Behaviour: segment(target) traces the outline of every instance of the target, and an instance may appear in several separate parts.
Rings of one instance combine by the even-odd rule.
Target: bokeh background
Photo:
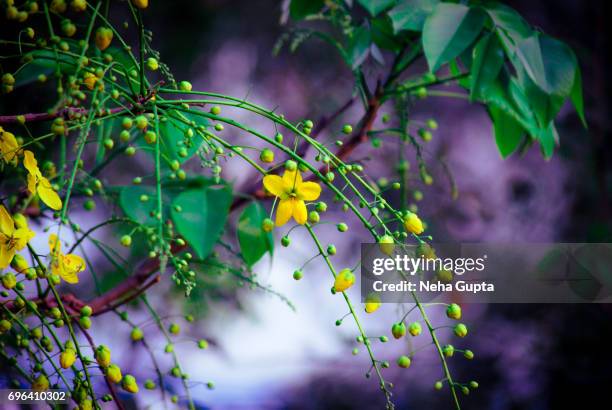
[[[429,222],[432,236],[443,241],[496,242],[608,242],[612,241],[610,109],[610,3],[602,0],[519,1],[507,1],[534,25],[572,45],[578,56],[583,74],[588,130],[583,129],[570,106],[561,111],[558,125],[562,145],[551,161],[544,161],[536,148],[502,161],[495,146],[490,123],[483,108],[463,101],[432,97],[419,103],[411,114],[412,119],[436,118],[440,127],[426,151],[436,183],[430,188],[414,184],[426,194],[418,213]],[[225,409],[380,409],[385,405],[375,381],[364,378],[369,365],[364,353],[353,357],[355,330],[351,322],[336,328],[334,321],[346,314],[343,304],[329,294],[330,274],[315,261],[305,267],[305,278],[296,283],[290,274],[314,254],[309,239],[298,230],[293,234],[290,252],[282,250],[255,266],[261,282],[286,295],[296,307],[294,311],[282,300],[261,290],[202,288],[195,302],[184,303],[179,293],[170,299],[168,286],[160,285],[151,298],[167,318],[177,317],[185,310],[195,312],[198,320],[186,328],[185,343],[177,343],[177,350],[194,383],[192,392],[200,408]],[[274,107],[291,119],[310,118],[316,121],[338,108],[352,95],[352,75],[332,49],[314,40],[305,43],[294,55],[285,50],[273,57],[272,48],[286,28],[284,2],[268,0],[181,0],[169,2],[152,1],[144,21],[154,33],[153,43],[178,80],[190,80],[195,88],[247,98],[263,106]],[[461,399],[466,409],[512,410],[517,409],[607,408],[610,379],[611,306],[605,305],[465,305],[464,320],[470,327],[469,337],[453,344],[475,351],[476,360],[451,359],[452,375],[460,381],[478,380],[481,389]],[[448,391],[435,392],[432,384],[443,376],[433,349],[421,350],[408,371],[394,367],[384,372],[395,385],[394,399],[399,409],[452,409]],[[129,326],[121,336],[116,329],[116,317],[96,320],[96,337],[111,346],[124,366],[145,377],[152,373],[146,352],[129,345]],[[347,220],[352,229],[340,238],[332,225],[321,230],[323,237],[338,247],[338,263],[355,264],[355,250],[366,237],[354,221]],[[384,146],[375,152],[365,145],[353,154],[358,159],[368,157],[367,168],[375,177],[392,177],[388,159],[395,157],[394,146]],[[390,334],[390,325],[402,314],[400,306],[386,306],[365,321],[371,335]],[[239,188],[248,186],[255,177],[235,160],[223,175]],[[402,341],[375,345],[379,357],[392,361],[409,348]],[[343,123],[356,121],[362,112],[357,103],[321,138],[333,138]],[[439,159],[443,158],[453,175],[461,195],[454,202]],[[189,340],[204,336],[211,340],[212,348],[202,353]],[[147,395],[133,407],[160,408],[156,395]],[[126,171],[118,168],[106,177],[120,183]],[[162,356],[164,342],[152,336],[150,342]],[[445,322],[443,311],[432,310],[433,321]],[[333,209],[329,219],[341,220],[347,216]],[[210,380],[216,384],[212,391],[202,384]],[[82,226],[88,226],[87,215],[82,214]],[[262,121],[245,115],[243,121]],[[424,335],[414,345],[426,344]],[[253,124],[265,130],[270,124]]]

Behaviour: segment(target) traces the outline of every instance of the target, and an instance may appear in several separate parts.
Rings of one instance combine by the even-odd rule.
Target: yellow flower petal
[[[37,178],[32,174],[28,174],[27,177],[27,184],[28,190],[32,195],[36,194],[36,192]]]
[[[16,230],[15,230],[13,234],[14,246],[18,251],[26,247],[27,243],[35,236],[34,232],[27,228],[21,228]]]
[[[302,225],[306,223],[307,219],[307,209],[305,204],[304,201],[300,200],[294,199],[294,203],[295,203],[293,210],[293,216],[297,223]]]
[[[9,266],[12,259],[16,252],[15,248],[9,248],[3,244],[0,247],[0,269],[4,269],[8,267]]]
[[[296,201],[292,198],[288,198],[286,199],[281,199],[278,206],[276,213],[276,226],[281,226],[288,222],[294,212],[295,203]]]
[[[51,252],[56,254],[60,252],[61,252],[61,244],[56,234],[50,234],[48,240],[49,247]]]
[[[35,177],[37,177],[41,174],[39,168],[38,170],[37,161],[32,152],[28,150],[24,150],[24,158],[23,163],[28,172]]]
[[[299,171],[292,171],[286,170],[284,173],[282,178],[285,185],[289,190],[293,190],[293,189],[301,184],[302,184],[302,177]]]
[[[0,231],[8,236],[11,236],[15,229],[14,227],[14,223],[12,218],[4,206],[0,204]]]
[[[13,133],[4,130],[0,126],[0,159],[2,159],[8,163],[14,162],[19,150],[19,145]]]
[[[302,182],[297,188],[299,197],[304,200],[311,201],[317,200],[321,193],[321,186],[314,182]]]
[[[51,186],[50,182],[46,178],[42,177],[39,182],[37,189],[38,194],[41,200],[48,206],[52,209],[56,210],[60,210],[62,207],[62,202],[59,196]]]
[[[264,187],[271,193],[276,196],[281,197],[281,199],[284,199],[286,194],[286,189],[283,180],[280,176],[276,175],[266,175],[263,180]]]

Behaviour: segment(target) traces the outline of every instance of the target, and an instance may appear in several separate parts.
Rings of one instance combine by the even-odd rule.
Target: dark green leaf
[[[231,186],[213,186],[202,189],[189,190],[178,195],[172,203],[171,215],[178,233],[183,236],[199,257],[203,259],[207,257],[220,237],[226,222],[232,199]]]
[[[435,72],[440,66],[461,54],[476,38],[482,29],[485,21],[485,15],[479,8],[471,8],[465,5],[448,3],[440,3],[435,8],[433,13],[426,18],[423,30],[423,49],[431,71]]]
[[[23,66],[15,75],[15,86],[17,87],[25,85],[36,81],[41,74],[47,76],[55,72],[59,63],[60,72],[67,74],[74,72],[75,67],[67,57],[60,55],[58,55],[56,59],[56,55],[53,51],[45,50],[36,50],[27,54],[28,58],[32,58],[32,61]]]
[[[395,4],[396,0],[356,0],[360,5],[368,11],[371,16],[376,17],[379,13]]]
[[[309,15],[318,13],[322,8],[324,4],[324,0],[291,0],[290,7],[290,15],[292,19],[299,20]]]
[[[531,28],[518,12],[510,7],[500,3],[492,3],[486,5],[485,10],[491,18],[498,34],[502,34],[504,39],[509,39],[515,42],[528,37],[532,34]]]
[[[580,71],[579,65],[576,65],[576,69],[574,83],[570,94],[570,98],[582,123],[585,128],[588,128],[585,116],[584,110],[584,106],[582,84],[581,69]]]
[[[517,56],[525,71],[534,83],[543,91],[548,94],[553,94],[564,98],[569,96],[575,81],[577,64],[575,56],[571,49],[565,44],[548,36],[537,33],[517,43]]]
[[[401,40],[395,36],[391,22],[388,16],[383,15],[371,21],[371,33],[372,41],[380,48],[396,52],[400,52],[402,45]]]
[[[495,106],[491,106],[489,110],[493,123],[496,144],[500,153],[502,158],[506,158],[518,148],[523,138],[525,132],[521,125],[514,118]]]
[[[504,62],[504,54],[498,39],[494,34],[486,34],[478,43],[474,49],[470,80],[470,99],[474,100],[480,97],[498,76]]]
[[[388,14],[391,19],[394,31],[397,33],[403,30],[421,31],[426,18],[433,12],[434,8],[439,2],[439,0],[402,0],[400,4],[391,10]]]
[[[209,121],[204,117],[200,115],[176,111],[168,111],[168,120],[160,123],[160,150],[163,157],[171,160],[175,159],[182,163],[186,161],[196,153],[203,140],[199,134],[194,131],[194,135],[191,139],[191,146],[188,147],[184,144],[186,139],[185,134],[189,126],[183,121],[194,121],[197,126],[209,127]],[[179,156],[178,151],[184,146],[187,150],[187,156]]]
[[[355,29],[349,43],[348,52],[349,64],[354,69],[360,66],[368,56],[370,51],[371,39],[370,30],[365,26],[360,26],[359,28]]]
[[[540,143],[542,154],[545,159],[549,159],[553,156],[555,146],[558,142],[558,134],[555,126],[553,121],[551,121],[548,127],[545,129],[540,130],[538,137]]]
[[[258,202],[252,202],[243,211],[239,219],[237,234],[242,255],[247,265],[251,266],[261,259],[266,252],[272,254],[274,241],[271,233],[263,231],[262,226],[263,220],[268,217],[265,208]]]

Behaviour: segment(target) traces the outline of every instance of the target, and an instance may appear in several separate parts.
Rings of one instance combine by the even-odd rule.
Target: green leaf
[[[584,110],[584,106],[582,84],[581,69],[580,71],[579,65],[576,65],[576,69],[574,83],[570,94],[570,98],[582,123],[585,128],[589,128],[588,127],[585,116]]]
[[[387,13],[391,19],[394,31],[397,33],[403,30],[422,31],[425,20],[433,11],[439,0],[403,0],[400,4]]]
[[[371,16],[376,17],[379,13],[395,4],[396,0],[356,0],[364,9],[366,9]]]
[[[289,9],[291,18],[298,20],[302,19],[309,15],[315,14],[323,8],[324,4],[324,0],[291,0],[290,7]]]
[[[371,42],[371,34],[369,29],[364,25],[354,30],[353,35],[349,42],[348,53],[349,64],[354,70],[361,65],[369,55]]]
[[[119,205],[127,216],[132,219],[139,222],[144,225],[152,226],[157,224],[158,220],[151,216],[151,212],[157,211],[156,192],[156,187],[152,186],[137,185],[135,186],[128,186],[122,187],[119,196]],[[162,190],[162,201],[165,205],[170,203],[168,193]],[[148,197],[148,201],[141,201],[142,196]]]
[[[189,190],[178,195],[172,202],[171,216],[177,230],[195,251],[199,258],[204,259],[209,255],[220,236],[225,225],[232,199],[231,186],[224,186],[211,186],[203,189]]]
[[[268,252],[272,255],[274,243],[271,232],[265,232],[262,228],[262,223],[264,219],[268,217],[265,208],[258,202],[252,202],[243,211],[239,219],[237,234],[242,256],[247,265],[251,266],[261,259],[264,254]]]
[[[486,15],[479,9],[459,4],[441,3],[435,7],[434,11],[425,21],[422,38],[424,51],[431,72],[435,72],[440,66],[458,56],[471,44],[482,30]]]
[[[508,38],[514,42],[515,42],[528,37],[532,34],[532,30],[529,25],[517,11],[508,6],[501,3],[491,3],[486,5],[485,10],[492,20],[495,28],[498,34],[503,34],[504,38]]]
[[[516,121],[513,117],[497,107],[491,106],[489,110],[493,123],[495,139],[496,144],[501,155],[505,159],[518,148],[523,138],[525,132],[520,123]]]
[[[540,143],[542,154],[545,159],[550,159],[554,153],[554,149],[558,142],[559,137],[555,126],[553,121],[551,121],[548,127],[545,129],[540,130],[538,137]]]
[[[504,54],[498,39],[494,34],[486,34],[477,44],[473,51],[473,57],[470,80],[470,99],[473,101],[483,94],[486,90],[498,76],[504,62]]]
[[[60,55],[56,59],[56,55],[53,51],[45,50],[36,50],[26,54],[27,59],[32,59],[29,63],[25,64],[15,75],[15,86],[19,87],[36,81],[41,74],[47,76],[55,72],[59,63],[60,72],[64,74],[69,74],[74,72],[75,67],[68,58]]]
[[[197,151],[203,141],[200,135],[194,131],[194,135],[191,139],[191,146],[185,146],[184,142],[186,139],[185,134],[190,127],[182,121],[195,122],[196,127],[201,126],[207,127],[210,125],[208,119],[200,115],[170,110],[168,120],[161,122],[159,127],[161,136],[160,143],[160,149],[162,156],[171,160],[175,159],[182,163],[191,158]],[[184,146],[187,151],[187,156],[180,156],[178,152]]]
[[[572,50],[564,43],[545,35],[537,33],[518,43],[516,51],[518,57],[525,71],[534,83],[543,91],[548,94],[552,94],[567,98],[570,94],[575,81],[577,63],[576,58]]]
[[[382,15],[371,21],[371,37],[373,42],[380,48],[396,52],[401,51],[402,44],[401,39],[395,36],[390,18],[386,15]]]

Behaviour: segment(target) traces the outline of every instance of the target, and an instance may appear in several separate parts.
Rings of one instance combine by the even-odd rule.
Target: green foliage
[[[252,202],[245,208],[240,216],[238,224],[237,233],[238,240],[242,256],[247,265],[251,266],[261,259],[261,257],[267,253],[272,254],[274,245],[273,237],[270,232],[265,232],[262,228],[263,221],[268,216],[266,210],[260,202]]]
[[[173,206],[171,211],[172,219],[179,234],[183,236],[201,259],[207,257],[217,242],[224,228],[232,199],[232,191],[229,185],[223,186],[207,186],[200,189],[187,190],[177,195],[172,202]]]
[[[380,48],[394,54],[397,68],[405,69],[422,51],[431,72],[439,76],[447,65],[456,84],[469,91],[469,100],[485,105],[494,124],[495,140],[501,154],[505,158],[521,146],[520,142],[526,137],[524,148],[538,141],[545,158],[550,158],[559,142],[554,123],[555,118],[564,103],[570,99],[586,128],[580,70],[574,53],[566,44],[533,28],[513,9],[500,3],[471,1],[466,3],[432,0],[362,1],[355,2],[369,12],[364,19],[352,17],[350,3],[337,2],[327,8],[320,4],[310,3],[308,12],[300,1],[292,1],[302,12],[291,16],[297,20],[304,19],[313,14],[323,15],[331,22],[335,36],[341,41],[331,42],[328,32],[319,35],[338,49],[351,69],[359,73],[370,57],[379,64],[386,63]],[[402,84],[387,84],[383,100],[417,86],[413,80]],[[351,28],[347,27],[346,21],[351,21]],[[400,78],[401,71],[395,74]]]

